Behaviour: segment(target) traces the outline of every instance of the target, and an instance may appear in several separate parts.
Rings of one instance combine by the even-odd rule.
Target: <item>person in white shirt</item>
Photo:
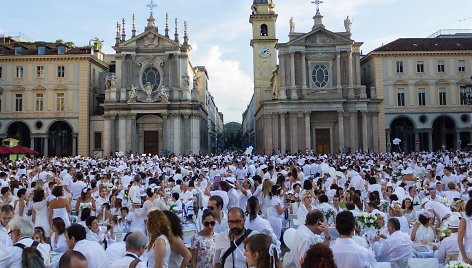
[[[284,267],[290,267],[294,266],[298,268],[302,268],[300,262],[307,252],[311,245],[318,243],[324,243],[329,246],[329,242],[330,238],[329,228],[325,221],[324,214],[320,211],[315,209],[309,212],[306,217],[306,225],[300,225],[295,234],[294,239],[293,237],[294,244],[290,252],[286,254],[286,257],[284,257]],[[324,234],[324,237],[321,235]]]
[[[452,211],[447,207],[443,204],[437,201],[431,201],[426,198],[422,200],[422,207],[424,207],[424,209],[429,211],[433,213],[439,223],[441,223],[451,215]]]
[[[248,231],[244,228],[245,224],[245,216],[243,210],[238,207],[234,207],[228,211],[228,224],[230,229],[224,232],[216,234],[215,245],[216,250],[213,263],[214,263],[214,268],[246,268],[245,244],[244,239],[257,233],[256,231]],[[232,243],[235,243],[242,238],[243,239],[232,251],[231,247]],[[226,254],[229,249],[231,252]]]
[[[246,212],[248,215],[245,222],[245,228],[253,230],[263,234],[265,234],[271,237],[274,244],[279,245],[280,243],[271,226],[269,221],[263,218],[258,215],[259,201],[256,197],[253,196],[248,199],[247,203]]]
[[[8,204],[1,206],[0,217],[0,252],[3,252],[5,249],[13,244],[10,236],[9,233],[10,230],[8,226],[9,222],[13,219],[14,215],[14,210],[12,206]]]
[[[354,234],[356,224],[356,220],[352,213],[348,211],[343,211],[336,215],[336,229],[339,233],[339,236],[331,247],[336,265],[339,267],[354,268],[374,268],[377,264],[374,254],[366,248],[359,245],[352,238]]]
[[[451,215],[448,219],[447,226],[451,232],[451,236],[447,237],[442,240],[438,249],[435,253],[435,258],[438,259],[440,264],[443,265],[447,264],[447,256],[457,255],[457,257],[459,253],[458,236],[458,229],[460,221],[459,217],[455,215]]]
[[[400,221],[396,218],[389,218],[387,225],[387,229],[390,236],[386,237],[382,234],[378,235],[374,238],[374,243],[373,248],[377,261],[386,261],[392,263],[392,266],[398,265],[394,267],[405,267],[408,261],[408,259],[413,257],[413,243],[410,238],[409,234],[400,231]],[[385,238],[380,242],[378,241],[382,238]]]
[[[131,264],[137,262],[135,268],[145,268],[147,267],[146,263],[139,259],[144,254],[147,244],[147,239],[145,235],[138,231],[129,235],[126,240],[126,255],[123,257],[114,261],[111,267],[118,268],[126,268],[131,267]]]
[[[106,253],[102,246],[98,242],[86,240],[86,229],[82,225],[76,224],[71,224],[66,230],[66,241],[68,245],[69,249],[81,252],[86,258],[88,263],[88,268],[104,268],[109,267],[109,264]]]
[[[102,206],[104,203],[108,203],[108,190],[106,186],[100,186],[99,189],[99,196],[96,200],[95,203],[96,207],[96,211],[97,215],[103,212]]]
[[[9,227],[11,231],[11,238],[14,245],[6,247],[0,254],[0,267],[19,268],[23,268],[22,257],[23,249],[29,247],[36,245],[36,248],[40,253],[43,259],[44,265],[49,268],[50,264],[50,257],[49,253],[50,249],[46,244],[40,243],[35,242],[32,238],[34,231],[34,226],[31,220],[27,218],[23,217],[15,217],[9,223]]]

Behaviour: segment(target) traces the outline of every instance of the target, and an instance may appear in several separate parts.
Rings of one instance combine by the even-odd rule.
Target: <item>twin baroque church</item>
[[[133,25],[132,37],[127,40],[123,29],[118,24],[114,56],[115,72],[107,76],[105,86],[104,115],[91,122],[92,129],[103,132],[103,153],[119,152],[160,153],[167,151],[178,154],[206,153],[210,150],[209,146],[212,142],[209,131],[209,121],[213,122],[210,117],[211,107],[206,107],[210,97],[207,86],[208,75],[204,67],[193,67],[189,60],[189,54],[191,47],[188,42],[188,31],[186,23],[183,43],[180,45],[176,22],[176,31],[172,39],[169,35],[168,17],[164,34],[160,34],[151,13],[144,32],[137,36]],[[215,121],[221,120],[217,114]]]
[[[377,151],[385,146],[384,134],[379,135],[379,125],[382,126],[384,120],[379,112],[381,101],[374,92],[366,91],[366,86],[361,86],[360,49],[362,43],[351,40],[351,23],[348,17],[345,21],[345,32],[332,32],[326,29],[322,21],[323,17],[318,8],[314,18],[314,25],[309,33],[295,32],[295,22],[291,18],[289,40],[285,43],[279,43],[275,32],[277,16],[273,0],[254,0],[250,17],[253,33],[251,44],[253,48],[254,72],[254,91],[253,104],[255,123],[256,152],[269,154],[276,151],[295,153],[300,151],[311,150],[317,153],[335,153],[348,150],[353,151]]]

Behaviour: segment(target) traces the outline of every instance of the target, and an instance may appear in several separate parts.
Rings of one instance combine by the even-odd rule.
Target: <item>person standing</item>
[[[192,268],[213,268],[213,260],[215,253],[215,248],[216,244],[214,229],[216,222],[215,218],[210,210],[207,209],[203,211],[202,220],[203,230],[198,233],[199,234],[194,235],[191,241],[192,257]]]

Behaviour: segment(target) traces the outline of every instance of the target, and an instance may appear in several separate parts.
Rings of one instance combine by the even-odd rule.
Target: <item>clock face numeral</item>
[[[261,47],[259,51],[260,56],[263,57],[269,57],[271,55],[271,51],[270,48],[265,47]]]

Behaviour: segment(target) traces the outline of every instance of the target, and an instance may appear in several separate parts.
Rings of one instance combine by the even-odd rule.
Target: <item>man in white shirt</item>
[[[376,255],[377,261],[386,261],[398,265],[394,267],[403,267],[408,263],[408,259],[413,257],[413,243],[410,238],[410,235],[401,231],[400,230],[400,221],[396,218],[389,218],[387,225],[387,229],[389,234],[388,238],[383,235],[378,235],[374,238],[374,242],[373,249]],[[381,243],[379,242],[380,238],[386,238]]]
[[[422,207],[424,207],[424,209],[429,211],[433,213],[438,221],[441,223],[449,217],[452,213],[452,211],[447,207],[443,204],[437,201],[431,201],[426,198],[422,200]]]
[[[59,262],[59,267],[65,267],[84,268],[88,268],[88,265],[86,257],[81,253],[77,251],[71,250],[69,250],[62,255]]]
[[[246,268],[245,244],[244,239],[258,232],[252,230],[250,233],[244,228],[245,224],[245,216],[243,211],[238,206],[233,208],[228,211],[228,222],[229,230],[216,235],[215,244],[216,251],[214,257],[214,268]],[[238,245],[232,251],[231,247],[232,243],[236,243]]]
[[[9,232],[10,230],[8,226],[9,222],[13,219],[14,215],[14,210],[12,206],[8,204],[2,206],[0,213],[0,252],[2,252],[8,247],[13,245]]]
[[[336,265],[339,267],[358,268],[375,268],[377,264],[374,254],[372,252],[356,243],[352,238],[355,230],[356,220],[352,213],[348,211],[341,211],[336,218],[336,229],[339,233],[339,236],[331,247]]]
[[[301,225],[297,230],[293,239],[294,242],[291,250],[284,259],[284,267],[292,267],[293,265],[298,268],[301,268],[301,260],[305,255],[311,245],[318,243],[324,243],[329,246],[330,235],[329,232],[329,228],[325,221],[324,214],[320,211],[315,209],[310,211],[306,216],[305,225]],[[324,237],[321,235],[324,234]]]
[[[71,193],[71,191],[73,180],[74,175],[75,177],[75,172],[76,172],[75,168],[71,167],[70,169],[69,167],[67,174],[66,172],[62,178],[62,183],[64,187],[64,189],[67,193]]]
[[[440,244],[438,251],[435,252],[435,256],[439,261],[440,264],[443,265],[447,264],[447,256],[451,254],[459,254],[458,237],[458,229],[460,221],[459,217],[455,215],[452,215],[448,218],[447,225],[451,232],[450,236],[443,239]]]
[[[21,217],[17,217],[9,222],[9,226],[11,231],[11,238],[14,245],[8,247],[0,253],[0,267],[19,268],[23,268],[22,255],[24,248],[31,247],[36,244],[36,248],[40,253],[43,260],[45,266],[48,267],[50,266],[50,257],[49,253],[50,249],[48,245],[40,243],[38,245],[32,238],[34,231],[34,226],[31,220]]]
[[[131,263],[137,263],[136,268],[145,268],[147,267],[146,263],[139,259],[144,253],[147,245],[147,239],[145,235],[138,231],[129,235],[126,240],[126,255],[122,258],[118,259],[114,261],[111,267],[120,268],[127,268],[131,267]]]
[[[82,253],[86,258],[90,268],[104,268],[109,266],[107,256],[105,251],[102,247],[98,242],[86,240],[86,229],[82,225],[76,224],[71,224],[66,230],[65,235],[67,244],[69,248]]]

